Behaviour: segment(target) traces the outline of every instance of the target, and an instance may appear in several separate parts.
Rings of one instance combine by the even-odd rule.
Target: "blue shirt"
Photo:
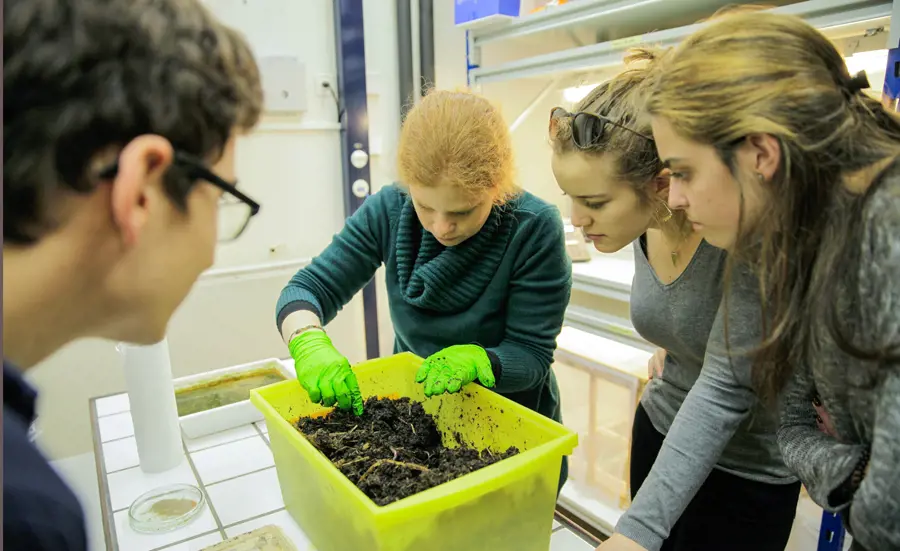
[[[35,419],[37,393],[24,380],[17,370],[4,362],[3,375],[3,548],[8,551],[87,551],[87,539],[83,511],[77,498],[50,465],[47,460],[28,438],[29,427]]]

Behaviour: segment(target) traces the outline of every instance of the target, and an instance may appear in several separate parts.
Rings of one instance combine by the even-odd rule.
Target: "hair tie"
[[[847,88],[851,95],[854,95],[865,89],[870,88],[870,83],[864,70],[860,70],[855,76],[851,77],[848,83]]]

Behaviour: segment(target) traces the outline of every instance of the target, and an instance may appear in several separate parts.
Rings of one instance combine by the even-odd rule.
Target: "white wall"
[[[305,113],[289,116],[265,116],[259,128],[250,136],[240,140],[237,147],[237,173],[241,187],[262,204],[262,210],[238,242],[220,247],[213,270],[205,274],[172,320],[168,335],[175,377],[268,357],[288,356],[274,325],[275,304],[280,290],[296,269],[325,247],[344,222],[339,137],[334,99],[316,93],[316,75],[336,75],[332,2],[302,2],[295,0],[205,0],[206,4],[227,23],[244,32],[258,56],[297,56],[306,66],[308,103]],[[71,344],[27,374],[41,392],[39,408],[39,443],[55,459],[87,452],[92,448],[88,409],[88,398],[125,390],[123,373],[113,343],[91,340]],[[373,190],[393,181],[396,138],[399,132],[395,0],[364,3]],[[365,359],[362,305],[359,296],[349,304],[328,329],[340,350],[353,362]],[[382,353],[392,350],[393,336],[382,282],[379,291],[379,312]]]

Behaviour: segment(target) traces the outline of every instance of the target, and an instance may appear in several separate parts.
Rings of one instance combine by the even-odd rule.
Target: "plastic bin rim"
[[[307,450],[313,452],[312,456],[319,463],[336,474],[340,484],[359,497],[368,511],[383,520],[406,512],[418,504],[432,501],[438,492],[445,493],[449,485],[457,494],[462,490],[469,490],[468,495],[472,495],[471,490],[480,487],[479,479],[491,479],[495,468],[500,468],[506,462],[526,463],[545,454],[552,448],[560,449],[560,456],[570,455],[576,446],[578,437],[572,430],[528,408],[510,400],[508,406],[514,409],[522,416],[548,430],[558,433],[552,440],[521,452],[515,456],[465,475],[440,485],[384,506],[379,506],[342,473],[337,467],[296,429],[290,422],[280,415],[268,401],[266,395],[288,385],[300,385],[296,378],[251,390],[251,402],[264,413],[268,424],[272,419],[284,429],[296,432],[298,436],[296,442]],[[403,358],[421,361],[419,357],[411,353],[405,352],[391,357],[396,358]],[[361,364],[353,369],[359,373],[380,367],[376,365],[369,366]],[[491,391],[475,384],[466,390],[476,393]],[[269,427],[270,439],[273,427]]]

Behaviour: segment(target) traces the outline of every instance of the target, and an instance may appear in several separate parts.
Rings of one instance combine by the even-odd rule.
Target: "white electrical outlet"
[[[315,85],[315,91],[318,96],[323,97],[332,97],[332,91],[337,95],[337,88],[335,75],[327,74],[320,74],[316,76]]]

